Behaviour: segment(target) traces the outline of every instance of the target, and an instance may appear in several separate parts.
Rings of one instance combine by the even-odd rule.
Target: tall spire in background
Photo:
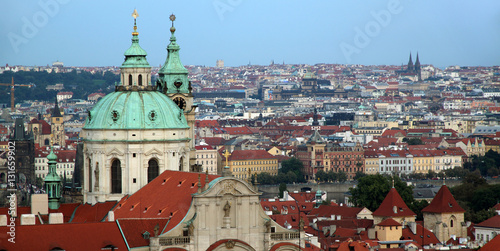
[[[415,72],[418,76],[418,81],[422,81],[421,76],[421,65],[419,59],[419,55],[417,51],[416,63],[415,61],[415,67],[414,65]]]
[[[413,64],[411,52],[410,51],[409,61],[407,66],[407,70],[409,73],[413,73],[414,71],[414,66]]]

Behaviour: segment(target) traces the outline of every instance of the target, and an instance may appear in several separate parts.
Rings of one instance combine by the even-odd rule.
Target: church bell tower
[[[191,139],[190,146],[191,157],[189,161],[190,171],[194,171],[193,168],[196,161],[194,157],[195,150],[194,129],[196,105],[194,105],[191,83],[188,78],[188,71],[181,62],[179,54],[180,47],[176,42],[174,22],[176,18],[173,14],[169,17],[172,23],[170,30],[171,34],[170,43],[167,47],[168,54],[165,63],[159,71],[159,78],[156,82],[157,87],[178,105],[181,110],[183,111],[190,128],[189,137]]]

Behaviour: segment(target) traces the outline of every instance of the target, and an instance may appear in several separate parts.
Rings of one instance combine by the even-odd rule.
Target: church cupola
[[[61,192],[61,179],[56,171],[57,161],[57,157],[53,151],[53,147],[51,147],[51,153],[47,156],[49,169],[48,175],[44,178],[45,189],[48,195],[48,200],[49,208],[54,210],[59,208],[60,204]]]
[[[124,52],[125,59],[121,66],[121,81],[120,85],[116,87],[116,91],[126,91],[149,90],[155,90],[151,84],[151,67],[146,59],[147,54],[145,50],[140,47],[139,42],[136,20],[139,16],[136,9],[132,15],[134,19],[134,30],[132,33],[132,43],[129,49]]]
[[[165,63],[159,71],[159,79],[157,83],[164,93],[168,94],[181,93],[191,93],[191,88],[190,83],[188,79],[188,70],[182,65],[179,54],[180,46],[177,44],[175,34],[176,29],[174,28],[175,15],[171,15],[170,20],[172,21],[172,25],[170,29],[171,35],[170,39],[170,43],[167,47],[168,54]]]

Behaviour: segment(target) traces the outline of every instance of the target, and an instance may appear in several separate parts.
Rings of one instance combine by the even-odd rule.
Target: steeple
[[[57,98],[56,97],[54,109],[52,111],[51,117],[62,117],[58,104]]]
[[[318,116],[317,112],[317,108],[315,106],[314,110],[313,119],[312,126],[319,126]]]
[[[44,181],[45,185],[45,189],[48,195],[49,209],[59,209],[59,203],[61,196],[61,179],[58,175],[56,171],[57,161],[57,157],[53,151],[53,147],[51,147],[51,153],[47,156],[49,169],[48,175],[45,177]]]
[[[415,65],[414,68],[415,73],[417,73],[418,77],[418,81],[421,81],[421,64],[420,66],[418,51],[417,54]]]
[[[170,39],[170,43],[167,47],[168,54],[165,62],[163,66],[159,71],[159,80],[157,83],[163,91],[165,93],[191,93],[189,88],[188,71],[181,62],[179,54],[180,46],[177,44],[175,34],[176,28],[174,27],[175,15],[171,14],[170,18],[172,25],[170,29],[171,34]]]
[[[414,71],[414,67],[412,59],[411,52],[410,53],[409,60],[407,70],[409,73],[413,73]]]
[[[147,86],[151,86],[151,67],[146,59],[147,54],[145,50],[140,47],[139,42],[136,19],[140,16],[135,9],[131,16],[134,18],[134,25],[132,35],[132,43],[130,47],[124,52],[125,59],[120,68],[121,70],[121,87],[115,88],[119,91],[128,90],[142,90],[146,89],[150,90],[154,89],[151,87],[147,88]]]

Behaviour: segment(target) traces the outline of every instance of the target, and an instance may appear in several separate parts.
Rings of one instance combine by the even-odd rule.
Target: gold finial
[[[171,20],[172,24],[171,28],[170,29],[170,30],[172,33],[176,31],[174,30],[176,30],[174,26],[174,22],[176,18],[174,14],[171,14],[169,18]]]
[[[135,20],[138,16],[139,18],[139,15],[136,9],[135,8],[133,13],[132,14],[132,18],[133,16]]]
[[[137,27],[136,22],[137,17],[139,17],[139,15],[136,9],[135,8],[133,14],[132,12],[132,16],[134,19],[134,33],[133,31],[132,35],[136,35],[135,36],[139,34],[137,31]]]

